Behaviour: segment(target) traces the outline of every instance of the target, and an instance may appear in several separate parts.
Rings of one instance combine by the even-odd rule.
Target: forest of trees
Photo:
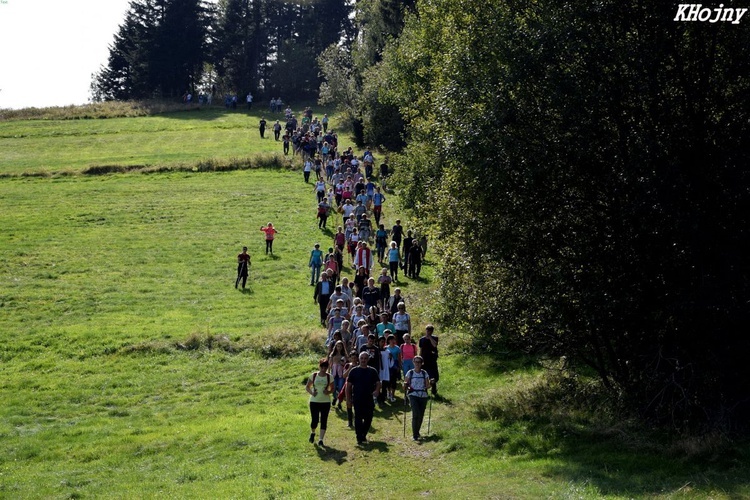
[[[444,324],[467,329],[484,349],[501,349],[564,360],[569,371],[597,375],[603,385],[643,419],[682,430],[742,428],[750,415],[748,315],[750,304],[750,32],[743,24],[675,22],[675,6],[658,1],[509,0],[493,2],[474,0],[380,0],[338,1],[222,0],[215,9],[195,0],[136,0],[113,44],[109,63],[95,78],[102,99],[168,95],[212,81],[222,90],[319,96],[322,103],[336,103],[359,143],[389,152],[401,197],[442,257],[437,272]],[[189,16],[177,40],[169,29]]]
[[[737,25],[675,22],[675,7],[655,0],[637,2],[556,0],[521,1],[439,0],[405,4],[394,12],[391,1],[372,2],[368,13],[376,32],[359,36],[351,48],[331,47],[321,57],[323,99],[342,104],[362,143],[391,149],[401,195],[441,254],[438,284],[444,323],[469,330],[480,348],[562,359],[571,373],[594,374],[619,402],[644,420],[684,431],[747,429],[750,338],[745,332],[750,310],[750,89],[750,31]]]
[[[111,45],[108,61],[92,78],[92,96],[93,100],[117,100],[159,98],[173,99],[189,92],[195,94],[215,89],[218,94],[230,93],[244,96],[249,91],[259,98],[283,95],[301,99],[317,98],[320,82],[317,56],[331,44],[348,44],[353,36],[352,3],[347,0],[286,1],[282,0],[220,0],[216,3],[199,0],[133,0],[124,21],[120,26]]]

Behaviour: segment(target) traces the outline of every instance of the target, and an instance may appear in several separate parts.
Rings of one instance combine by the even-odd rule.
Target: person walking
[[[311,252],[309,262],[309,266],[311,269],[311,277],[310,286],[315,286],[318,282],[320,278],[320,272],[323,262],[323,252],[320,248],[320,244],[316,243],[313,250]]]
[[[330,281],[327,273],[323,273],[320,280],[316,285],[313,298],[315,302],[319,304],[320,312],[320,320],[322,325],[326,327],[327,311],[328,303],[333,292],[334,286],[332,282]]]
[[[270,252],[273,256],[273,251],[272,247],[275,236],[278,232],[273,226],[273,225],[270,221],[265,227],[261,226],[260,231],[265,232],[266,250],[266,256]]]
[[[420,431],[429,397],[428,391],[431,387],[430,374],[423,369],[423,360],[421,356],[417,356],[413,359],[414,365],[414,369],[408,371],[405,377],[404,384],[404,390],[408,398],[410,404],[412,415],[412,440],[417,441],[421,440]]]
[[[309,443],[314,443],[316,430],[320,423],[320,435],[318,443],[319,446],[324,446],[324,439],[327,428],[327,421],[331,406],[331,396],[333,393],[333,382],[332,378],[328,372],[329,362],[325,357],[319,360],[319,368],[317,372],[313,372],[308,379],[306,386],[306,391],[310,394],[309,403],[311,418],[311,433],[309,439]]]
[[[434,325],[428,324],[425,329],[425,335],[419,339],[419,353],[423,360],[423,367],[430,375],[431,388],[433,396],[437,396],[437,384],[439,380],[438,359],[438,337],[434,335]]]
[[[247,247],[244,245],[242,252],[238,255],[237,260],[238,261],[237,278],[235,284],[235,288],[238,288],[240,281],[242,281],[242,289],[245,289],[248,276],[248,269],[250,265],[250,256],[247,251]]]
[[[404,301],[397,304],[397,311],[392,317],[395,328],[395,335],[400,346],[404,341],[403,339],[405,334],[411,334],[411,320],[410,315],[406,311]]]
[[[260,136],[262,140],[264,137],[265,132],[267,124],[267,123],[264,117],[262,117],[259,123],[259,126]]]
[[[388,251],[388,260],[390,275],[394,282],[398,280],[398,273],[400,262],[400,256],[398,247],[396,241],[391,241],[389,250]]]
[[[277,119],[273,126],[273,130],[274,136],[275,141],[279,141],[280,134],[282,129],[282,127],[279,121]]]
[[[374,411],[374,398],[377,398],[381,388],[381,384],[378,371],[367,365],[371,355],[367,352],[361,352],[358,359],[360,364],[351,370],[348,375],[346,388],[347,406],[352,405],[354,409],[354,419],[357,444],[363,444],[367,442],[367,436],[372,422]]]

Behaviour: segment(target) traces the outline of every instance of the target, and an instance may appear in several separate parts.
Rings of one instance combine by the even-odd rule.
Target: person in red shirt
[[[260,230],[264,232],[266,236],[265,235],[266,245],[266,256],[270,252],[273,256],[273,252],[272,247],[275,234],[279,232],[274,228],[270,221],[266,227],[261,226]]]
[[[247,247],[245,246],[242,251],[237,258],[238,263],[237,276],[235,288],[239,288],[238,287],[240,280],[242,280],[242,288],[245,289],[247,279],[248,275],[248,270],[250,263],[250,256],[247,252]]]

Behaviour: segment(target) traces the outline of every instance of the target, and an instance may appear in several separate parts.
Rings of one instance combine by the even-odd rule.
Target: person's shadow
[[[343,450],[339,450],[328,446],[316,446],[316,450],[320,459],[324,461],[334,461],[337,465],[341,465],[347,461],[347,452]]]

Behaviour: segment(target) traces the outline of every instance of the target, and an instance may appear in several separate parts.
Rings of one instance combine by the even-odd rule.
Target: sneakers
[[[317,444],[319,445],[317,446],[323,447],[324,445],[324,443],[322,439],[320,440],[319,440]]]
[[[315,433],[311,433],[309,438],[309,442],[312,443],[314,443],[315,437]]]
[[[412,440],[416,442],[420,441],[421,440],[421,436],[420,436],[416,435],[418,436],[413,436]]]

